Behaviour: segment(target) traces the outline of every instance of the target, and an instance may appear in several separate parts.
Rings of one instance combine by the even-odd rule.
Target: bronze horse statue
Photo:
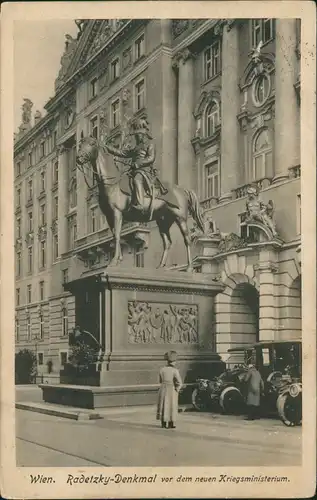
[[[187,253],[187,271],[193,271],[190,247],[190,239],[187,221],[188,215],[192,216],[199,229],[203,232],[204,226],[202,214],[196,194],[191,190],[187,190],[175,185],[170,185],[170,193],[176,201],[174,205],[159,197],[153,199],[149,196],[144,197],[144,209],[150,214],[150,219],[132,206],[132,193],[128,194],[121,189],[121,180],[126,173],[121,174],[114,167],[110,172],[110,163],[106,157],[105,147],[94,137],[81,138],[77,155],[77,167],[85,174],[85,168],[91,168],[95,177],[98,188],[98,200],[100,209],[105,216],[115,239],[115,254],[109,265],[118,265],[122,260],[122,252],[120,242],[121,231],[123,222],[148,222],[152,220],[156,221],[163,243],[164,250],[158,268],[166,267],[168,252],[172,243],[170,232],[171,225],[176,223],[183,237]]]

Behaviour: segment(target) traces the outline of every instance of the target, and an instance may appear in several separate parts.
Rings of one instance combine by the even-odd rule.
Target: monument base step
[[[155,405],[157,400],[159,385],[155,384],[120,386],[85,386],[57,384],[40,384],[39,386],[42,390],[43,401],[49,403],[77,408],[91,409],[117,407],[132,406]],[[182,389],[179,400],[181,405],[190,404],[192,388],[190,383]]]
[[[86,420],[95,420],[104,418],[101,414],[93,411],[83,409],[79,410],[73,407],[62,407],[57,404],[47,403],[21,402],[16,402],[15,406],[17,410],[20,409],[48,415],[66,418],[74,420]]]

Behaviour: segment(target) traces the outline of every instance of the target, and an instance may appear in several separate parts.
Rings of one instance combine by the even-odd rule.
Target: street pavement
[[[208,413],[180,412],[176,429],[162,429],[155,419],[155,407],[139,407],[137,408],[118,408],[103,410],[103,419],[92,421],[78,421],[22,410],[16,410],[16,445],[18,466],[71,466],[75,467],[96,466],[247,466],[281,466],[301,464],[301,427],[287,428],[277,419],[264,419],[257,421],[245,421],[242,417],[217,415]]]

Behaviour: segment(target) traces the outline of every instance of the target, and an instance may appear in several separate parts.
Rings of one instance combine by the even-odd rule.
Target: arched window
[[[215,133],[216,129],[216,128],[219,124],[220,120],[219,119],[219,107],[216,101],[213,100],[207,107],[205,113],[205,137],[210,137]]]
[[[271,177],[272,173],[272,145],[268,129],[262,129],[255,137],[253,143],[253,180],[257,180],[262,179],[267,177]]]

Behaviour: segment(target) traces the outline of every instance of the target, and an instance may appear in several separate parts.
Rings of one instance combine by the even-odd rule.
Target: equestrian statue
[[[77,165],[84,175],[87,185],[86,174],[88,168],[92,169],[98,188],[98,200],[101,211],[105,216],[115,239],[115,253],[110,265],[118,265],[122,260],[122,255],[120,239],[123,222],[144,222],[156,221],[163,243],[164,250],[158,268],[166,267],[168,252],[172,244],[170,230],[173,223],[177,224],[183,237],[187,253],[187,271],[193,271],[190,247],[190,239],[187,221],[190,214],[200,230],[204,231],[203,217],[196,194],[191,190],[187,190],[175,185],[163,184],[158,177],[157,171],[154,166],[156,154],[155,144],[149,130],[149,125],[146,118],[140,118],[131,122],[129,135],[129,143],[124,143],[122,147],[115,147],[108,137],[104,137],[99,141],[91,136],[81,139],[77,155]],[[108,162],[107,153],[114,156],[114,162]],[[118,161],[126,168],[118,169]]]

